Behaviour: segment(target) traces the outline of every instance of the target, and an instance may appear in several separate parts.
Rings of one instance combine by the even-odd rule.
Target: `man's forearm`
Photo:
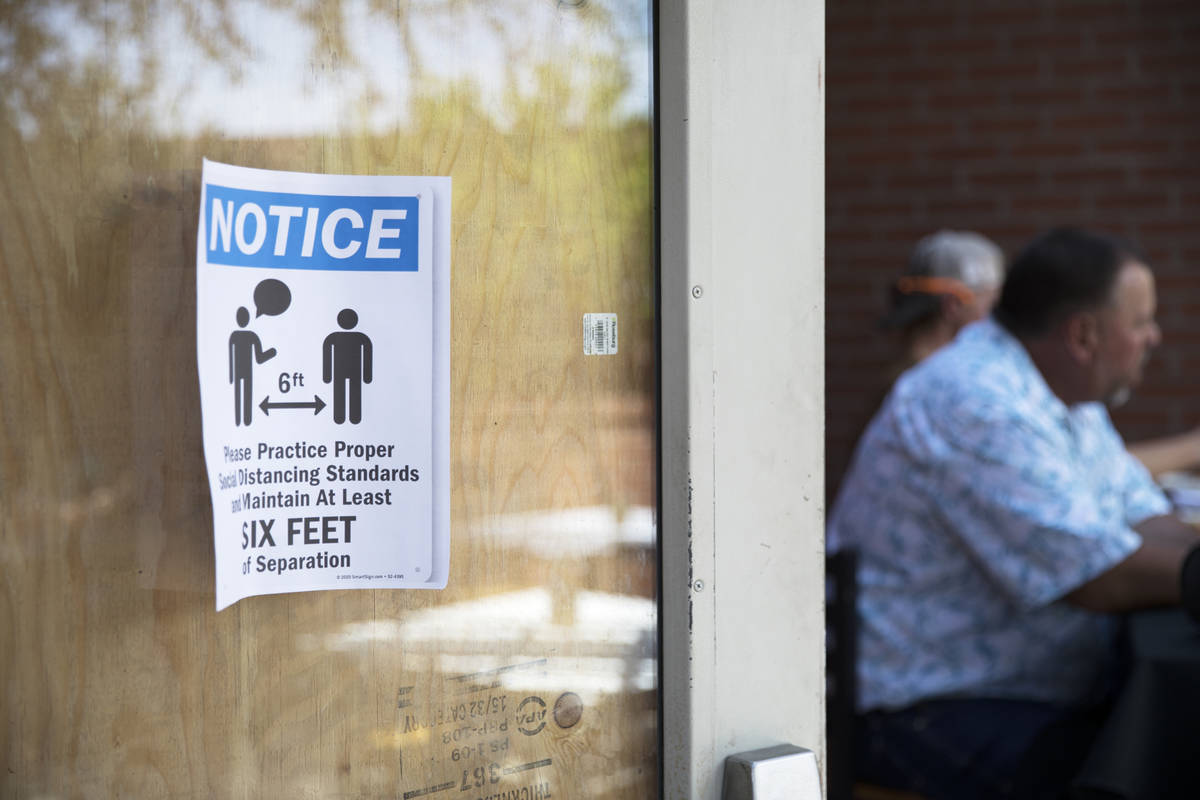
[[[1068,602],[1090,610],[1104,612],[1122,612],[1157,606],[1176,604],[1180,599],[1180,572],[1183,560],[1192,547],[1200,543],[1196,530],[1173,515],[1164,515],[1146,520],[1132,527],[1142,536],[1143,544],[1125,559],[1065,596]]]

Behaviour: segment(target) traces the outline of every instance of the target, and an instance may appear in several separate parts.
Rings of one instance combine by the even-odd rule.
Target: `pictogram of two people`
[[[372,344],[369,337],[355,329],[359,317],[354,310],[347,308],[338,312],[337,321],[341,329],[328,334],[322,345],[322,378],[324,383],[333,384],[333,416],[336,424],[361,422],[362,385],[372,382]],[[276,348],[264,349],[258,334],[246,329],[250,321],[250,312],[244,306],[237,309],[236,318],[238,329],[231,334],[229,342],[229,380],[234,387],[235,425],[250,425],[252,419],[254,366],[262,364],[277,355]]]

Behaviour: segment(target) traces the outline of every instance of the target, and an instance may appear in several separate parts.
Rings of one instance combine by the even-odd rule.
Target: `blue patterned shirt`
[[[1062,602],[1063,596],[1120,562],[1140,546],[1141,537],[1129,526],[1169,511],[1169,504],[1140,463],[1129,455],[1102,405],[1088,402],[1067,408],[1051,391],[1021,344],[993,320],[984,320],[963,330],[957,339],[902,376],[865,433],[829,518],[829,548],[852,546],[859,550],[860,709],[899,708],[927,698],[960,696],[1021,698],[1069,704],[1083,701],[1102,676],[1112,651],[1114,624],[1109,616],[1086,611]]]

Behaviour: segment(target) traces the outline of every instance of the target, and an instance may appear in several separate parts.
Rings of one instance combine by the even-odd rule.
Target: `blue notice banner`
[[[207,263],[239,267],[355,271],[418,271],[419,196],[355,196],[298,194],[249,190],[207,184],[204,213]]]

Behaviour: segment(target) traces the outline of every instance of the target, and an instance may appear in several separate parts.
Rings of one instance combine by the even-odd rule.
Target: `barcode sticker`
[[[583,317],[584,355],[613,355],[618,353],[618,332],[617,315],[613,313],[586,313]]]

